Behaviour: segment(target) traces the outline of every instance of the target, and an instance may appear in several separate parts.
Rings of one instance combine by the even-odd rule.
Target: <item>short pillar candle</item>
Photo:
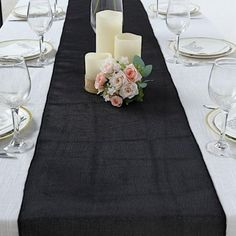
[[[114,56],[114,46],[115,36],[118,34],[122,33],[123,17],[123,13],[118,11],[106,10],[99,12],[96,15],[96,52],[103,52],[110,53]]]
[[[132,62],[134,56],[137,55],[141,57],[142,43],[142,38],[141,36],[130,33],[122,33],[115,36],[115,44],[114,55],[115,59],[119,60],[122,57],[128,57],[130,63],[131,62]]]
[[[85,55],[85,90],[88,92],[93,93],[97,93],[97,91],[94,86],[95,80],[97,75],[100,71],[100,69],[105,60],[112,57],[113,56],[109,53],[98,53],[90,52]]]

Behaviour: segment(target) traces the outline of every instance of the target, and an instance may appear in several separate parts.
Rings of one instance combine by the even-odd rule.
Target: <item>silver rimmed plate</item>
[[[211,59],[229,55],[235,51],[236,47],[234,44],[228,41],[221,39],[212,38],[204,37],[192,37],[190,38],[181,38],[180,41],[180,54],[187,57],[203,59]],[[173,50],[176,50],[175,46],[175,42],[171,42],[169,47]]]
[[[27,8],[29,7],[25,6],[18,6],[20,7],[16,7],[13,11],[13,14],[15,17],[24,18],[26,19],[27,17]],[[57,7],[58,14],[62,14],[63,13],[63,9],[61,7]]]
[[[6,139],[7,138],[13,135],[13,130],[12,117],[10,109],[4,108],[5,107],[0,107],[0,140]],[[20,121],[19,126],[20,130],[22,130],[27,127],[30,122],[32,118],[32,116],[31,112],[27,109],[23,107],[22,106],[19,110],[19,117]]]
[[[214,131],[215,133],[220,134],[221,127],[222,123],[222,115],[219,109],[215,109],[207,114],[206,118],[206,122],[210,129]],[[236,142],[236,113],[234,112],[230,112],[227,124],[226,133],[226,138],[234,142]]]
[[[166,15],[167,13],[168,3],[159,3],[158,6],[158,13],[162,15]],[[190,13],[192,15],[196,14],[200,11],[200,7],[198,5],[191,3],[189,7]],[[150,3],[149,8],[151,11],[156,13],[157,11],[157,5],[155,4],[151,4]]]
[[[0,41],[0,55],[5,55],[9,56],[16,55],[16,51],[17,53],[17,54],[22,56],[26,59],[24,60],[30,60],[39,57],[39,44],[38,40],[26,39],[18,39],[14,40]],[[44,42],[45,51],[45,55],[46,54],[50,53],[53,49],[53,46],[48,42]]]
[[[182,54],[198,56],[216,56],[227,53],[231,50],[231,46],[230,43],[224,40],[212,38],[202,37],[193,37],[191,38],[182,38],[180,41],[180,47],[179,49]]]

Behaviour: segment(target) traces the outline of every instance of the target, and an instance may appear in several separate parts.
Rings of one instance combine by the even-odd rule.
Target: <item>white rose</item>
[[[137,84],[132,82],[128,82],[124,84],[123,85],[120,90],[120,95],[123,99],[128,98],[130,99],[137,95],[139,94],[137,93],[139,93]]]
[[[130,64],[129,63],[128,57],[121,57],[119,61],[119,63],[126,65]]]
[[[116,63],[114,64],[113,65],[113,69],[115,72],[119,72],[121,68],[120,65],[121,64]]]
[[[125,80],[126,82],[125,75],[121,70],[119,73],[113,75],[111,79],[109,81],[111,86],[116,88],[117,90],[120,89],[124,82]]]
[[[114,70],[114,64],[116,64],[116,62],[113,58],[109,58],[105,60],[101,67],[101,71],[106,74],[112,74]]]

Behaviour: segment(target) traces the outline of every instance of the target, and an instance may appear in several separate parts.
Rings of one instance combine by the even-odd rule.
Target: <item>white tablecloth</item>
[[[236,159],[226,159],[216,157],[208,153],[205,148],[206,143],[218,137],[206,127],[205,118],[208,111],[203,106],[203,104],[212,104],[208,94],[207,87],[211,66],[187,67],[180,65],[167,64],[168,68],[178,92],[179,96],[184,108],[191,128],[202,153],[205,162],[224,210],[227,218],[227,225],[226,236],[236,236]],[[192,19],[189,27],[182,37],[201,36],[223,38],[236,43],[236,32],[233,25],[236,20],[235,9],[236,11],[236,0],[230,0],[224,1],[220,0],[193,0],[193,2],[201,6],[201,10],[204,15],[202,19]],[[171,53],[168,47],[169,40],[174,38],[174,35],[167,29],[165,21],[161,19],[150,18],[151,25],[161,47],[163,53],[165,57],[169,57]],[[148,14],[150,13],[148,6],[155,1],[151,0],[141,0]],[[236,144],[231,142],[232,149],[236,152]]]
[[[18,228],[17,221],[23,196],[24,186],[28,172],[29,167],[34,154],[34,150],[22,155],[15,159],[4,159],[0,158],[0,236],[18,236]],[[33,120],[29,128],[24,133],[25,138],[30,139],[35,142],[38,136],[43,112],[51,79],[53,68],[53,64],[44,68],[30,69],[30,73],[32,84],[31,98],[26,107],[32,112]],[[0,41],[4,40],[24,38],[37,39],[36,35],[32,31],[27,23],[28,22],[6,22],[0,30]],[[45,39],[51,42],[57,50],[59,45],[64,21],[55,21],[53,24],[49,32],[45,34]],[[63,9],[67,9],[68,0],[59,0],[58,2]],[[20,0],[18,3],[19,6],[28,4],[28,0]],[[7,143],[2,141],[0,143],[0,149]]]
[[[227,236],[236,236],[236,160],[230,159],[223,159],[217,158],[207,153],[205,149],[205,144],[210,140],[215,138],[214,134],[206,128],[205,121],[205,116],[207,112],[202,105],[211,103],[207,93],[207,84],[210,70],[210,66],[188,68],[180,65],[168,65],[168,67],[187,115],[192,130],[203,154],[203,157],[208,169],[227,217]],[[33,157],[34,150],[26,154],[22,155],[17,159],[0,159],[0,236],[18,236],[18,231],[17,221],[23,196],[24,186],[28,171],[29,166]],[[184,35],[187,36],[215,36],[219,37],[218,31],[227,39],[236,42],[236,31],[231,30],[233,19],[236,19],[234,15],[235,9],[235,0],[227,0],[227,3],[221,0],[195,0],[201,7],[202,11],[211,21],[204,19],[196,19],[191,21],[191,26]],[[31,111],[33,115],[33,121],[30,128],[24,133],[25,137],[35,141],[37,139],[41,123],[42,116],[53,69],[53,64],[43,69],[30,69],[32,84],[31,100],[27,106]],[[20,38],[37,38],[30,29],[26,22],[7,22],[0,31],[0,40]],[[167,46],[169,40],[174,36],[166,29],[165,21],[158,19],[152,19],[150,20],[165,57],[170,53]],[[59,21],[54,23],[51,29],[46,35],[46,40],[50,40],[57,49],[59,44],[63,21]],[[61,6],[66,9],[68,0],[59,0]],[[153,0],[142,0],[146,8]],[[19,5],[22,5],[25,0],[20,0]],[[0,148],[4,146],[4,142],[0,142]],[[223,11],[227,9],[227,14]]]

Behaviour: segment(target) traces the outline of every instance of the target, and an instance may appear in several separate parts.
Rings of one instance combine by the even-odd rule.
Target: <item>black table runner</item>
[[[43,117],[43,121],[34,156],[26,182],[23,201],[18,221],[20,236],[165,236],[225,236],[225,216],[208,173],[197,144],[190,129],[182,106],[180,102],[175,88],[167,69],[161,52],[141,3],[137,0],[124,0],[124,31],[143,35],[143,59],[149,64],[153,64],[154,69],[150,79],[154,80],[145,91],[145,101],[141,103],[134,103],[124,108],[114,108],[100,97],[86,93],[83,89],[84,79],[84,56],[86,52],[95,51],[95,36],[89,24],[89,0],[70,0],[60,47],[57,55],[55,67]]]

